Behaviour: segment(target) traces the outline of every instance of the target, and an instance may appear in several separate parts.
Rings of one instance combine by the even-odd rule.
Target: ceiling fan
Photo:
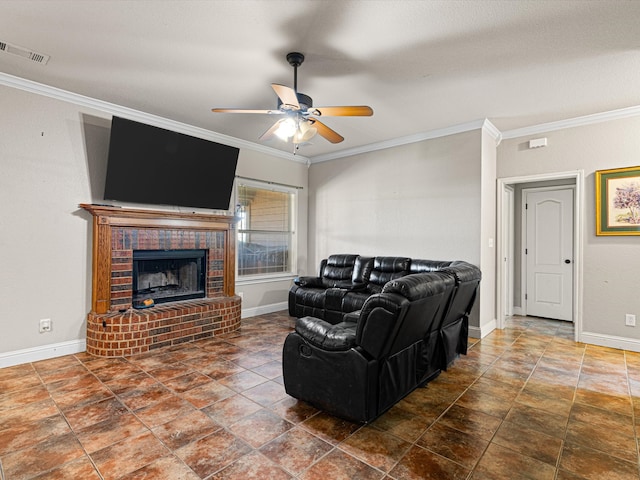
[[[278,98],[278,105],[276,110],[253,110],[245,109],[213,108],[211,112],[226,113],[246,113],[279,115],[284,117],[274,123],[259,139],[266,140],[276,136],[285,141],[291,141],[294,145],[294,154],[300,144],[308,141],[317,134],[332,143],[339,143],[345,140],[342,136],[320,121],[315,117],[328,116],[373,116],[373,109],[368,106],[342,106],[314,107],[311,97],[297,91],[297,68],[304,62],[304,54],[297,52],[292,52],[287,54],[286,58],[288,62],[294,69],[294,88],[278,84],[271,85]]]

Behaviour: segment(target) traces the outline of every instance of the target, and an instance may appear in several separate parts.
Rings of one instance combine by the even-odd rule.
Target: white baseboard
[[[0,353],[0,368],[38,361],[86,351],[86,340],[75,340],[25,349],[2,353]]]
[[[523,308],[521,307],[515,307],[514,305],[513,310],[513,315],[524,316],[525,314],[525,312]]]
[[[0,368],[8,367],[62,356],[86,351],[86,340],[82,339],[46,345],[8,352],[0,353]],[[246,318],[279,311],[287,310],[288,306],[287,301],[248,309],[241,310],[241,318]]]
[[[496,318],[478,327],[473,326],[469,326],[469,330],[468,335],[473,338],[477,338],[481,339],[485,337],[497,328],[497,323]]]
[[[251,308],[241,310],[241,318],[247,318],[264,314],[276,312],[288,309],[288,302],[281,302],[278,303]]]
[[[581,332],[579,341],[584,343],[607,347],[626,350],[636,352],[640,352],[640,340],[635,339],[591,332]]]

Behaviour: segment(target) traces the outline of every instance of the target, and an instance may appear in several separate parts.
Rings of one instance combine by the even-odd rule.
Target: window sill
[[[265,283],[278,282],[292,280],[298,276],[295,274],[288,273],[288,274],[277,275],[245,277],[241,278],[236,277],[236,285],[245,285]]]

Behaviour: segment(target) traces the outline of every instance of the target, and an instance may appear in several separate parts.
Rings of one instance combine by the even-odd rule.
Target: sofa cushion
[[[310,343],[325,350],[336,351],[342,351],[347,350],[355,345],[356,335],[356,324],[351,322],[344,323],[340,323],[333,325],[323,320],[312,317],[305,317],[297,319],[295,327],[295,331],[306,340]]]

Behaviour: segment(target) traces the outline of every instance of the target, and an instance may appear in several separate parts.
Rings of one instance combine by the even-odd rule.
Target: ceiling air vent
[[[5,53],[15,55],[32,61],[41,64],[45,65],[49,60],[51,56],[34,52],[26,48],[0,41],[0,51]]]

